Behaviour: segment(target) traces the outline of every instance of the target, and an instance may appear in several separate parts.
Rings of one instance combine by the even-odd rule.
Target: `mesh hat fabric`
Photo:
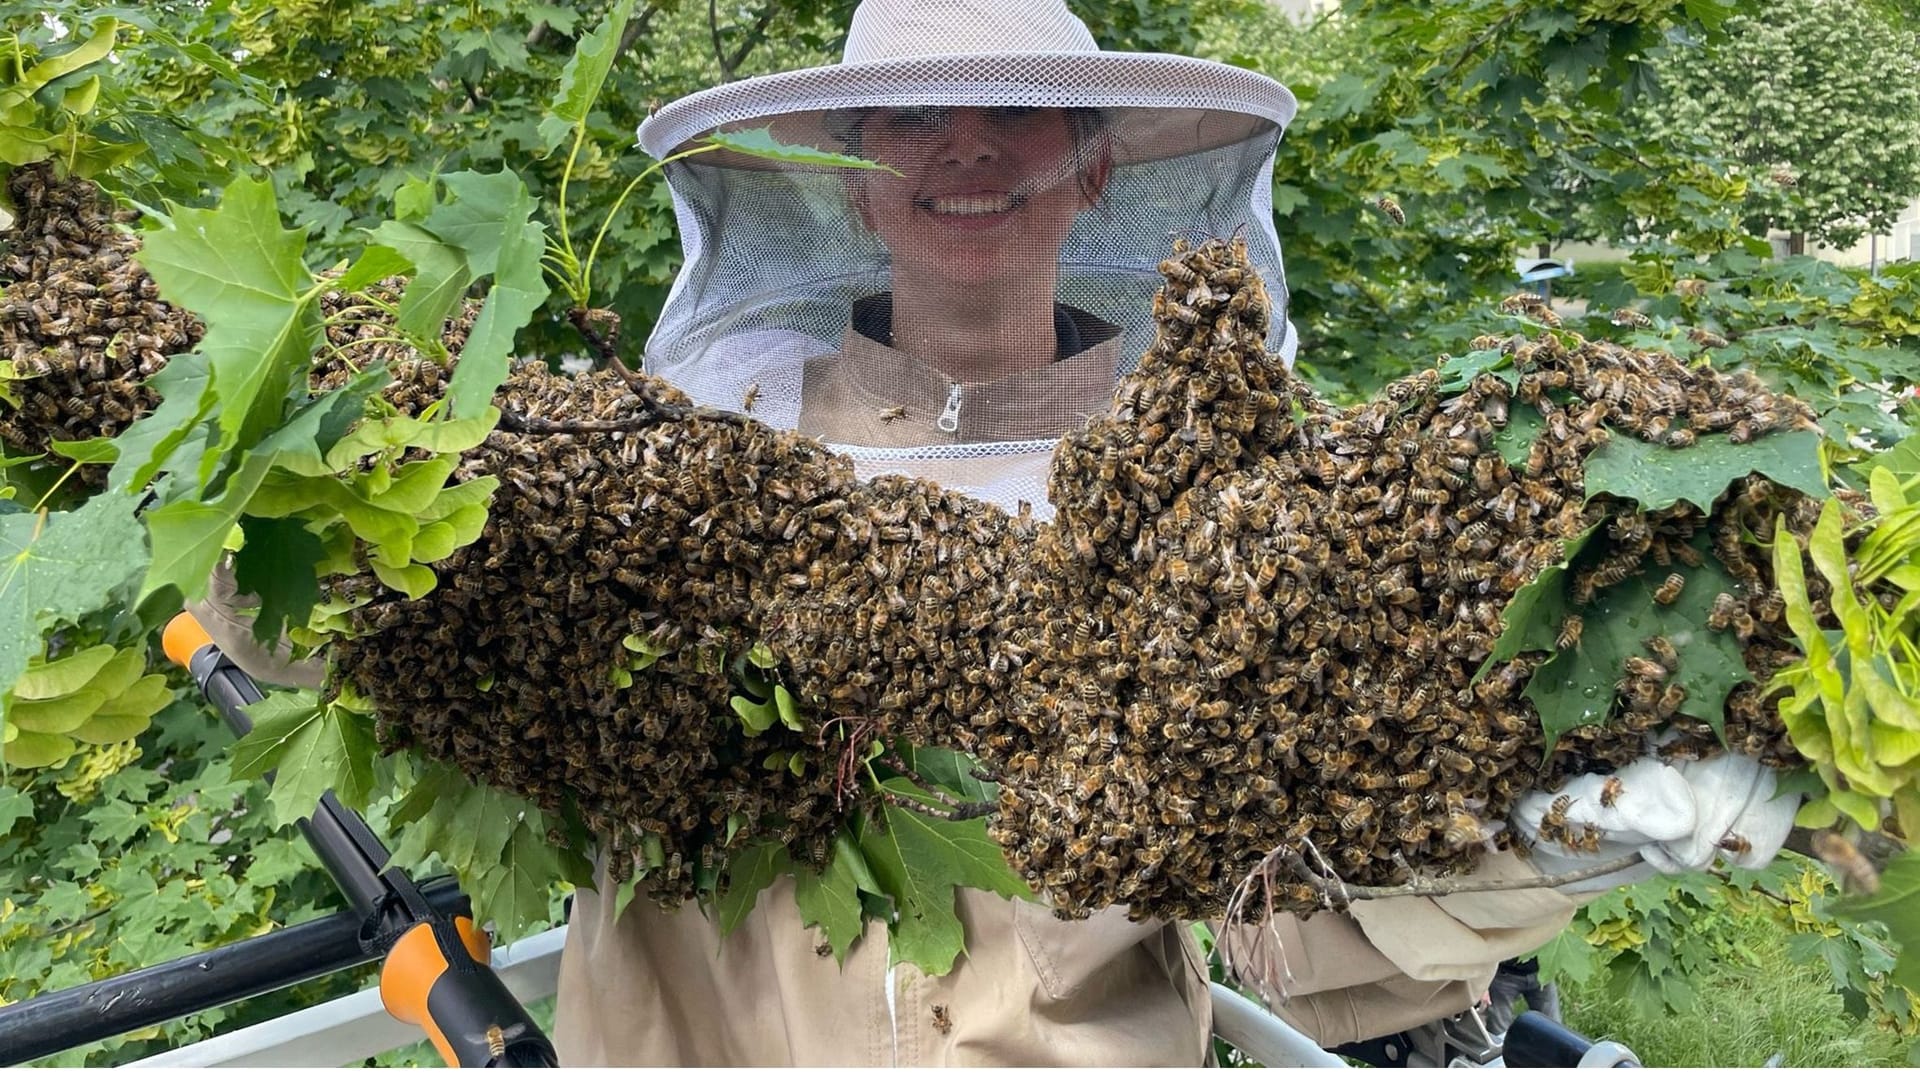
[[[1110,401],[1113,383],[1153,340],[1152,299],[1172,237],[1242,234],[1276,304],[1269,346],[1290,360],[1295,346],[1270,202],[1272,155],[1295,106],[1285,87],[1256,73],[1183,57],[1100,52],[1063,5],[1005,0],[865,0],[849,33],[848,63],[726,84],[666,105],[640,129],[642,147],[663,157],[719,128],[770,127],[779,141],[856,154],[894,167],[898,175],[797,165],[708,151],[667,167],[686,258],[647,346],[647,366],[706,405],[751,409],[761,420],[816,436],[852,458],[860,473],[902,472],[926,477],[1012,509],[1026,501],[1045,517],[1047,456],[1056,438]],[[982,50],[996,43],[1045,51],[942,52],[947,44]]]

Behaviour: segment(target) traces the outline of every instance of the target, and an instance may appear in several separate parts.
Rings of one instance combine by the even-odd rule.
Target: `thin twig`
[[[964,820],[989,814],[994,811],[994,803],[988,802],[959,800],[946,794],[927,781],[911,768],[896,754],[889,753],[881,756],[879,760],[911,781],[928,795],[948,808],[952,814],[950,820]]]
[[[735,81],[723,46],[718,25],[716,0],[708,0],[708,20],[715,59],[721,70],[721,77],[723,82]]]
[[[748,54],[762,41],[776,11],[776,5],[768,4],[761,12],[755,23],[739,46],[727,61],[726,70],[730,73],[737,70]]]
[[[543,435],[633,432],[664,423],[704,420],[741,426],[753,422],[751,418],[735,413],[703,406],[679,405],[659,401],[651,397],[652,386],[644,381],[628,383],[641,398],[642,412],[625,418],[555,420],[525,415],[502,408],[499,426],[501,430],[525,434]]]
[[[881,788],[878,793],[883,801],[902,809],[947,821],[960,821],[983,816],[993,812],[994,806],[989,803],[957,803],[952,810],[944,810]]]
[[[1332,890],[1337,887],[1343,897],[1349,900],[1370,900],[1397,897],[1427,897],[1470,893],[1559,887],[1616,873],[1640,864],[1643,860],[1637,852],[1603,863],[1572,871],[1517,880],[1480,881],[1418,881],[1396,886],[1368,886],[1348,885],[1335,876],[1329,879],[1314,873],[1296,853],[1287,860],[1293,870],[1306,882],[1331,897]]]
[[[1527,9],[1518,9],[1503,16],[1469,43],[1458,58],[1454,62],[1436,81],[1445,82],[1478,53],[1480,49],[1496,36],[1509,24],[1518,18]]]

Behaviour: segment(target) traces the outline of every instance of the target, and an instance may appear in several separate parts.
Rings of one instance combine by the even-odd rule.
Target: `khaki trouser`
[[[958,908],[966,930],[966,950],[947,976],[929,977],[904,964],[888,976],[886,928],[870,922],[841,965],[818,951],[818,932],[801,927],[788,877],[765,891],[744,923],[723,940],[715,924],[691,908],[665,913],[640,896],[614,922],[610,903],[594,890],[578,892],[561,966],[555,1038],[562,1065],[1050,1066],[1201,1065],[1206,1059],[1212,1022],[1205,962],[1191,933],[1179,925],[1129,922],[1121,910],[1102,911],[1086,922],[1059,921],[1044,907],[963,889]]]

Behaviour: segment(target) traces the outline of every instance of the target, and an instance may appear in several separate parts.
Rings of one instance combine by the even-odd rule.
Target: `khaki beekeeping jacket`
[[[763,892],[749,917],[726,939],[700,910],[661,911],[640,895],[616,919],[605,887],[577,891],[561,963],[554,1040],[562,1066],[1201,1065],[1209,1060],[1211,1017],[1206,962],[1188,925],[1131,921],[1117,908],[1080,922],[1057,920],[1045,906],[963,889],[957,899],[967,945],[949,973],[932,977],[904,964],[889,971],[886,933],[873,923],[839,963],[797,913],[790,877]],[[1484,992],[1498,962],[1544,944],[1566,924],[1574,905],[1555,892],[1536,890],[1357,903],[1348,917],[1281,918],[1272,929],[1282,946],[1287,974],[1277,1011],[1325,1046],[1390,1033],[1467,1009]],[[871,338],[852,332],[837,364],[808,363],[800,430],[865,423],[877,443],[926,432],[951,388],[941,374]],[[1109,338],[1040,370],[969,388],[955,441],[1017,437],[1008,425],[1031,424],[1052,436],[1107,408],[1119,343]],[[292,685],[318,685],[318,664],[290,664],[256,646],[225,567],[217,571],[208,601],[191,607],[228,655],[259,678]],[[1046,455],[1007,455],[995,468],[1044,472]],[[1518,859],[1502,855],[1479,872],[1508,877],[1531,874]],[[911,424],[877,421],[879,408],[905,404]],[[983,480],[976,461],[964,476],[927,478],[976,485]]]

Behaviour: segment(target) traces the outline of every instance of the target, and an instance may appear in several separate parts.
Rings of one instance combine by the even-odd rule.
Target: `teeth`
[[[993,195],[967,195],[935,197],[927,201],[927,207],[937,214],[971,216],[1006,212],[1013,208],[1014,200],[1011,194]]]

